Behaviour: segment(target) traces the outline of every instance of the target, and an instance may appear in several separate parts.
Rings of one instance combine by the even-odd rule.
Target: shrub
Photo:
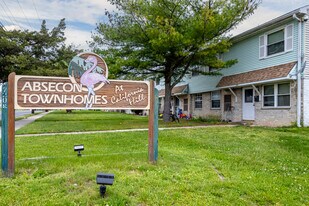
[[[221,122],[221,120],[220,116],[214,115],[210,115],[206,116],[202,117],[203,116],[198,117],[198,120],[202,122],[213,123]]]

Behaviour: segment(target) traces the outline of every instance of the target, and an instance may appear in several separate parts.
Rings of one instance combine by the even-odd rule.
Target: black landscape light
[[[81,152],[82,151],[84,150],[84,145],[83,144],[79,145],[74,145],[74,151],[77,151],[79,153],[76,155],[80,157],[82,155]]]
[[[97,175],[96,180],[97,184],[101,185],[100,188],[100,194],[103,198],[104,197],[106,190],[106,185],[113,185],[114,179],[114,174],[101,173],[97,173]]]

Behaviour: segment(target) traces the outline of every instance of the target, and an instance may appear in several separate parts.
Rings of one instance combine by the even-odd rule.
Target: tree
[[[108,0],[118,8],[118,13],[105,11],[109,21],[98,24],[93,40],[90,45],[98,52],[104,54],[109,64],[111,72],[119,76],[128,76],[138,78],[157,78],[163,77],[165,81],[164,121],[169,121],[171,93],[173,87],[188,73],[194,71],[200,71],[196,68],[203,66],[208,66],[214,68],[227,68],[236,62],[236,60],[224,62],[218,58],[218,54],[226,52],[231,45],[229,39],[228,32],[253,12],[259,3],[259,0],[156,0]],[[218,74],[210,72],[204,73],[205,75]]]
[[[18,74],[37,75],[60,76],[67,76],[67,69],[68,63],[78,51],[73,45],[67,46],[64,44],[65,40],[64,31],[66,27],[65,24],[65,19],[61,19],[58,25],[50,31],[47,29],[45,20],[43,20],[40,31],[29,31],[27,30],[23,31],[19,30],[7,31],[0,29],[0,81],[6,81],[9,73],[14,71]]]

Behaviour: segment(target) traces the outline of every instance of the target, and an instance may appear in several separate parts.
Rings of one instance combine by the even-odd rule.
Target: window
[[[213,91],[215,92],[211,92],[211,108],[214,109],[220,108],[220,102],[221,96],[220,91]]]
[[[267,85],[269,86],[264,86],[264,104],[265,108],[267,106],[272,106],[272,108],[275,104],[274,91],[274,85]]]
[[[231,103],[231,95],[224,95],[224,111],[231,111],[232,106]]]
[[[184,111],[188,111],[188,99],[186,99],[188,98],[184,99],[184,108],[183,106]]]
[[[293,25],[291,24],[279,30],[269,33],[263,35],[259,37],[259,55],[260,59],[277,54],[278,54],[286,52],[293,50]]]
[[[192,76],[197,76],[201,73],[196,70],[193,70],[192,72]]]
[[[288,83],[282,83],[284,84],[265,85],[263,88],[263,106],[266,107],[286,107],[290,106],[290,84]]]
[[[278,84],[278,106],[290,106],[290,85],[288,84]]]
[[[209,67],[209,72],[218,72],[220,70],[217,68]]]
[[[245,100],[244,98],[245,102],[246,103],[252,103],[253,101],[253,89],[246,89],[245,92]]]
[[[201,109],[202,107],[202,94],[196,94],[194,98],[195,102],[195,109]]]
[[[207,67],[197,67],[193,69],[192,72],[192,76],[197,76],[204,72],[208,72],[209,70],[209,68]]]
[[[281,30],[268,35],[267,38],[267,56],[282,52],[284,52],[284,31],[283,29]]]

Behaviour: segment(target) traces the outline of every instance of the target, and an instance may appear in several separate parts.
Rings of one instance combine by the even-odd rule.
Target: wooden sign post
[[[158,158],[158,90],[154,89],[154,81],[137,81],[107,80],[108,70],[107,65],[101,57],[93,53],[82,53],[73,59],[70,64],[68,69],[69,77],[18,76],[13,73],[9,74],[8,83],[7,110],[7,131],[8,135],[7,140],[7,148],[2,149],[2,161],[5,160],[2,167],[5,175],[10,177],[14,175],[15,165],[15,109],[122,109],[149,110],[149,144],[148,153],[150,162],[156,162]],[[2,122],[6,125],[6,120],[3,118]]]
[[[148,134],[149,132],[148,145],[148,151],[149,161],[154,163],[157,161],[158,157],[158,90],[154,88],[154,82],[152,81],[150,81],[150,96],[152,97],[150,102],[149,119],[149,124],[148,129],[149,127]]]
[[[15,164],[15,120],[14,97],[14,85],[15,73],[11,73],[8,78],[8,82],[3,86],[2,97],[2,131],[1,140],[2,144],[1,157],[2,165],[1,163],[1,168],[5,176],[10,177],[14,176]]]
[[[12,177],[14,175],[15,167],[15,117],[14,98],[14,88],[15,82],[14,84],[15,78],[15,73],[11,73],[8,78],[8,173],[7,173],[9,177]]]

